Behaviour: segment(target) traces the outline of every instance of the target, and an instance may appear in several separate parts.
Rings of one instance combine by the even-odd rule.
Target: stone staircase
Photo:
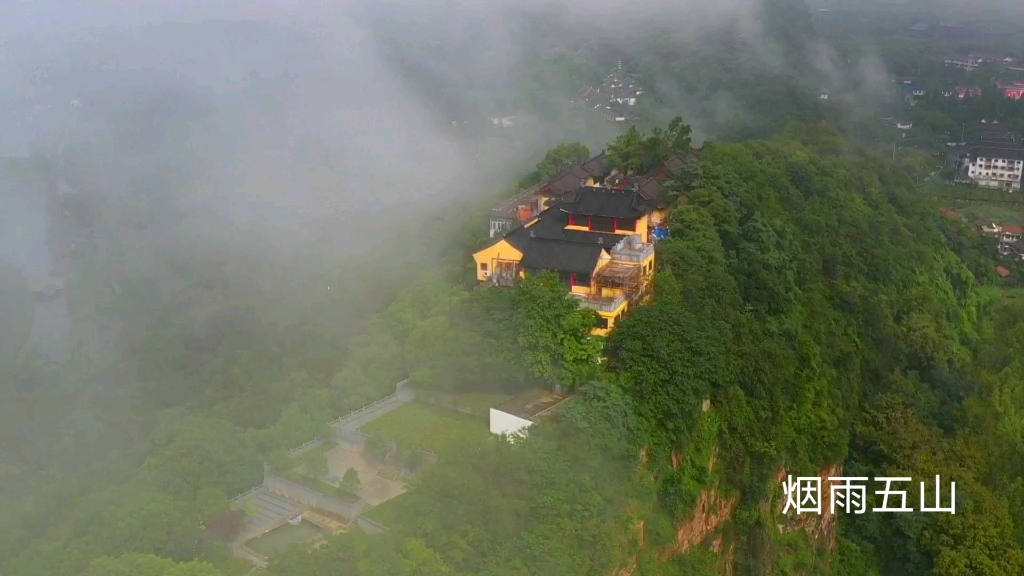
[[[243,506],[248,510],[242,535],[245,540],[258,536],[288,520],[301,512],[303,508],[301,504],[268,491],[264,488],[260,488],[244,500]]]
[[[396,465],[384,465],[377,472],[377,476],[394,481],[398,481],[403,473],[401,467]]]
[[[389,449],[375,475],[389,480],[396,481],[403,475],[403,468],[398,459],[397,448],[392,440]]]

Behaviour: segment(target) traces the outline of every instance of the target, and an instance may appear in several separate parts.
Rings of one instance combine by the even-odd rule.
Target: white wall
[[[494,434],[519,435],[525,435],[525,429],[532,425],[532,422],[518,417],[492,408],[490,411],[490,431]]]

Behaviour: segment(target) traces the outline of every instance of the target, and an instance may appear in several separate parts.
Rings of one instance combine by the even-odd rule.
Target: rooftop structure
[[[664,218],[660,202],[646,198],[636,190],[581,186],[554,203],[531,221],[512,230],[475,253],[478,281],[501,286],[512,285],[526,275],[552,271],[558,274],[572,296],[580,299],[580,305],[598,311],[599,321],[594,334],[606,335],[627,308],[640,302],[645,295],[653,272],[655,230]]]
[[[998,82],[997,87],[1002,91],[1006,97],[1016,100],[1021,100],[1024,96],[1024,82],[1018,82],[1008,83]]]
[[[972,97],[981,96],[983,92],[981,88],[977,87],[959,86],[954,87],[954,92],[958,99],[962,99],[968,97]]]
[[[644,175],[627,177],[614,170],[605,178],[604,154],[568,168],[548,181],[524,191],[490,211],[490,232],[493,240],[474,254],[478,281],[485,285],[510,286],[529,273],[556,271],[581,305],[598,311],[599,319],[595,334],[606,335],[627,308],[640,302],[645,295],[653,269],[654,252],[653,243],[668,236],[662,185],[675,177],[695,155],[691,158],[672,156]]]
[[[973,150],[967,162],[968,168],[967,176],[981,186],[985,187],[1019,191],[1021,187],[1022,172],[1024,172],[1024,149],[1012,143],[989,142],[984,143]]]
[[[953,55],[945,58],[945,65],[965,70],[969,72],[984,64],[991,63],[995,63],[1007,65],[1015,62],[1012,57],[1001,54],[996,54],[985,52],[968,52],[970,53]]]
[[[606,111],[606,116],[609,121],[618,122],[634,122],[638,121],[640,117],[638,113],[629,109],[626,105],[618,104],[612,104],[605,107]]]
[[[553,414],[558,406],[568,399],[568,396],[541,389],[531,389],[517,395],[490,409],[490,431],[495,434],[504,434],[512,436],[524,434],[526,429],[537,421]]]
[[[577,188],[582,181],[585,185],[593,185],[603,180],[605,175],[604,154],[602,153],[584,162],[570,166],[546,181],[524,190],[515,196],[492,209],[489,216],[489,236],[493,237],[532,220],[549,205],[550,201],[561,197],[568,192]]]
[[[577,98],[599,108],[603,106],[607,109],[612,106],[629,107],[636,105],[638,98],[645,92],[637,80],[624,72],[621,61],[617,68],[608,75],[600,86],[585,85],[577,92]]]

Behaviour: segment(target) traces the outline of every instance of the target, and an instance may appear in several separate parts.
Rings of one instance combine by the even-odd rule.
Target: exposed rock
[[[842,467],[838,464],[832,464],[820,470],[818,475],[821,479],[821,514],[798,514],[791,510],[785,515],[785,520],[779,527],[780,531],[786,533],[798,531],[808,532],[816,541],[826,543],[831,551],[836,549],[836,515],[831,513],[831,484],[827,478],[842,476]],[[782,487],[788,476],[788,472],[781,468],[776,475],[778,483],[778,494],[783,494]],[[787,500],[783,496],[779,501],[776,512],[781,516]]]
[[[667,557],[677,554],[684,554],[694,546],[698,545],[730,519],[739,501],[738,497],[725,498],[715,489],[707,489],[700,494],[696,508],[691,519],[677,528],[676,544],[667,550],[663,556]]]

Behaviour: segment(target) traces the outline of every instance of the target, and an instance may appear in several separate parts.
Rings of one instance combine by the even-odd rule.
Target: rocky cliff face
[[[663,553],[666,558],[676,554],[684,554],[693,547],[699,545],[726,524],[731,518],[739,501],[739,497],[725,497],[717,489],[707,489],[700,494],[697,505],[691,519],[677,527],[675,544]]]
[[[785,498],[780,498],[774,514],[784,520],[777,526],[780,532],[787,533],[802,531],[808,533],[817,544],[827,544],[829,551],[836,549],[836,516],[830,512],[831,492],[829,477],[837,477],[842,476],[842,467],[836,463],[822,468],[818,474],[821,480],[821,489],[822,514],[797,514],[792,510],[786,515],[782,517],[782,512],[785,506]],[[776,473],[777,487],[777,494],[782,494],[782,485],[787,479],[788,473],[785,469],[781,469]]]
[[[711,486],[700,493],[696,506],[688,520],[675,526],[675,540],[671,545],[656,554],[663,561],[669,561],[673,556],[686,554],[697,547],[704,546],[720,557],[719,569],[722,576],[734,576],[736,572],[737,540],[723,532],[738,509],[739,496],[726,496],[720,488]],[[782,485],[787,479],[788,471],[782,468],[777,471],[769,497],[762,504],[761,510],[765,517],[775,519],[779,534],[806,533],[814,547],[832,552],[837,546],[836,516],[830,513],[831,492],[827,478],[842,476],[842,467],[836,463],[822,467],[818,474],[822,481],[822,514],[797,514],[792,510],[782,515],[786,502]],[[638,558],[634,555],[607,576],[633,576],[638,566]],[[641,549],[645,548],[645,526],[642,520],[636,523],[636,541]],[[765,558],[770,565],[776,555],[773,551]],[[675,468],[681,463],[674,453],[672,463]],[[773,567],[769,565],[764,568],[769,573]],[[646,453],[641,453],[641,461],[645,460]],[[806,576],[813,576],[809,568]]]

